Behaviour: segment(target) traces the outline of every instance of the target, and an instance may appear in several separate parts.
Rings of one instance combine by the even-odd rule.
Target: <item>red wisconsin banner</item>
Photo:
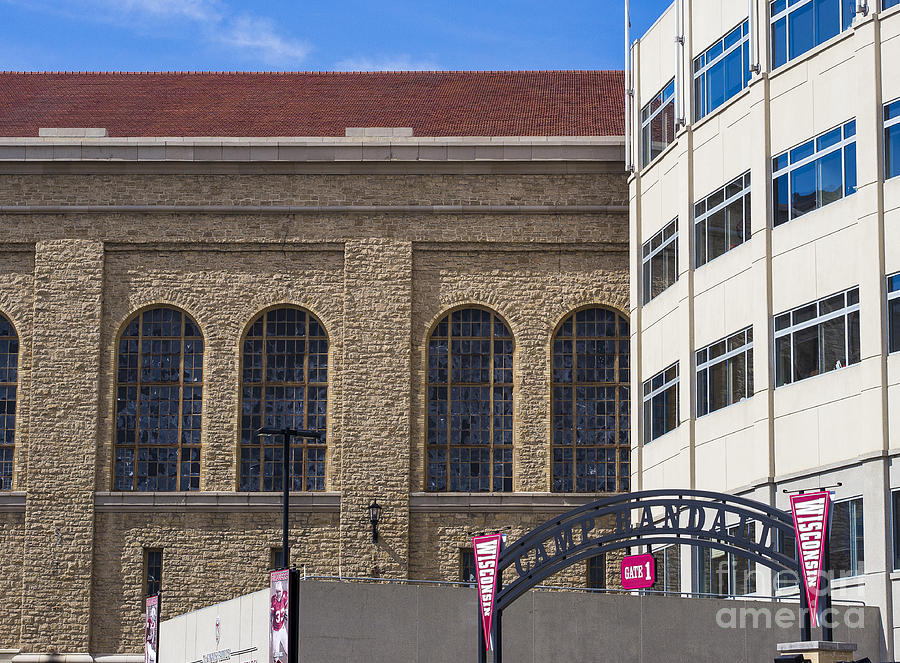
[[[491,649],[490,637],[496,586],[496,577],[500,550],[501,534],[472,537],[476,569],[478,595],[482,618],[486,649]]]
[[[790,496],[790,500],[796,536],[796,542],[803,582],[805,586],[812,619],[812,626],[818,626],[818,603],[820,582],[824,557],[824,550],[827,533],[830,496],[828,492],[818,492]]]

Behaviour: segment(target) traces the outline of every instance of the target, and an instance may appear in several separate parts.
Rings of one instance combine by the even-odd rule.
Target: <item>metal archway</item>
[[[499,557],[494,615],[494,662],[502,662],[502,612],[519,597],[548,577],[578,562],[605,552],[629,547],[676,544],[719,550],[739,555],[777,571],[791,571],[799,575],[799,561],[779,551],[779,536],[794,541],[795,532],[791,515],[761,502],[723,493],[693,490],[652,490],[609,496],[574,509],[548,521],[504,548]],[[809,640],[809,614],[805,592],[801,591],[801,639]],[[482,626],[479,618],[479,661],[483,663],[486,659]],[[503,571],[510,568],[516,571],[516,578],[506,586],[502,585]],[[749,523],[758,523],[759,531],[749,536]]]

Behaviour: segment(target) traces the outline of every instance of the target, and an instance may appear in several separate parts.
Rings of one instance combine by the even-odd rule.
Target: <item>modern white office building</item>
[[[882,609],[888,659],[900,655],[900,0],[722,0],[677,0],[630,49],[630,161],[633,389],[632,481],[635,489],[690,488],[726,491],[788,508],[788,490],[833,487],[832,559],[836,572],[834,599],[865,601]],[[715,553],[688,553],[686,547],[675,560],[682,589],[727,594],[791,592],[790,582]]]

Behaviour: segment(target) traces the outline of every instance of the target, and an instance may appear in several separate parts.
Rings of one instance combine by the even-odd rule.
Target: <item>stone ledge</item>
[[[851,652],[856,650],[858,646],[854,643],[823,641],[797,641],[799,642],[783,643],[777,644],[777,651],[790,653],[794,652],[799,653],[814,651],[844,651]]]
[[[600,498],[596,493],[591,495],[560,493],[418,493],[410,494],[410,512],[452,512],[475,513],[495,512],[502,513],[544,513],[559,514],[574,508],[588,504]]]
[[[0,492],[0,513],[16,513],[25,511],[26,497],[26,492],[15,491],[13,492]],[[1,654],[4,650],[0,650]]]
[[[234,513],[263,512],[280,512],[282,508],[282,494],[271,492],[250,493],[246,492],[209,492],[95,492],[95,511],[100,512],[208,512]],[[290,508],[295,512],[320,513],[339,513],[341,500],[339,492],[317,492],[315,493],[293,493],[290,498]]]

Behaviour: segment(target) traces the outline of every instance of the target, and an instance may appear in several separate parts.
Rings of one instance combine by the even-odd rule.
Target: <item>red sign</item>
[[[289,663],[289,629],[290,617],[289,610],[290,588],[290,570],[270,571],[270,596],[269,663]]]
[[[800,563],[800,570],[807,594],[813,626],[819,626],[818,607],[819,590],[827,531],[830,500],[829,492],[821,492],[792,495],[790,499],[794,525],[796,532],[796,542]]]
[[[159,622],[160,596],[157,594],[146,598],[145,603],[145,642],[144,663],[156,663],[158,654],[159,638]]]
[[[476,571],[478,595],[482,618],[486,649],[490,649],[490,637],[496,586],[496,577],[499,558],[501,540],[502,534],[494,534],[473,537],[473,543]]]
[[[641,555],[627,556],[621,560],[621,582],[622,588],[628,590],[649,588],[655,583],[655,560],[651,554],[642,554]]]

